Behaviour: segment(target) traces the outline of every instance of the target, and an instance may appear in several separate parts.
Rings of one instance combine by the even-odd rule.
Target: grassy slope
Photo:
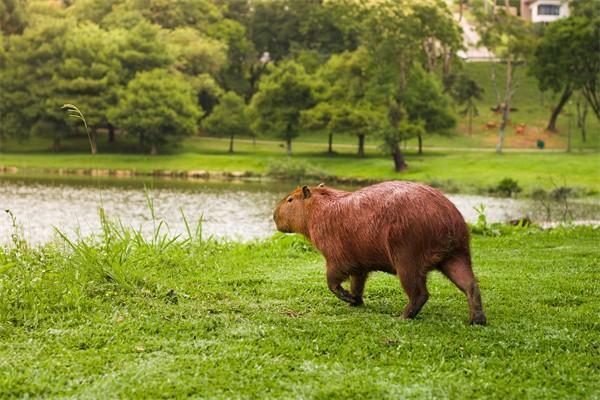
[[[600,302],[597,298],[599,229],[582,228],[574,230],[532,231],[494,238],[476,236],[473,240],[474,259],[489,322],[487,327],[467,327],[467,305],[464,296],[437,272],[428,279],[431,297],[417,321],[404,321],[395,317],[406,303],[396,277],[376,273],[367,284],[365,308],[348,308],[326,290],[321,257],[298,238],[288,236],[257,244],[207,244],[150,246],[131,239],[93,246],[68,257],[60,246],[16,252],[0,251],[0,265],[17,264],[0,274],[0,397],[53,396],[98,397],[179,397],[191,395],[212,398],[472,398],[592,398],[600,396],[600,359],[598,351]],[[167,294],[173,288],[177,301]]]

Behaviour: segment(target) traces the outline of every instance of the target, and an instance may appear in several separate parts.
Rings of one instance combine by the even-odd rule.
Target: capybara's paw
[[[354,307],[358,307],[364,305],[364,303],[362,297],[355,297],[354,296],[353,301],[349,302],[349,306]]]
[[[474,316],[473,316],[470,322],[471,325],[486,325],[487,322],[484,314],[478,314]]]

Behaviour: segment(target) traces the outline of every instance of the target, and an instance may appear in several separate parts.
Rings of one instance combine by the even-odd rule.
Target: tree
[[[131,80],[138,72],[167,67],[173,63],[173,59],[165,42],[160,40],[161,28],[146,21],[142,21],[130,30],[125,30],[121,29],[115,33],[117,43],[119,48],[118,59],[123,67],[121,81],[125,84]]]
[[[38,12],[47,12],[51,15],[32,14],[30,23],[22,35],[11,35],[8,47],[4,57],[4,67],[0,76],[0,125],[4,134],[21,139],[31,134],[51,137],[53,141],[53,150],[58,152],[62,140],[70,131],[60,108],[63,104],[57,96],[58,91],[56,76],[62,63],[67,33],[70,25],[70,21],[52,16],[55,11],[39,8]]]
[[[191,27],[199,30],[203,33],[213,23],[221,19],[222,15],[213,1],[207,0],[176,0],[172,1],[158,0],[129,0],[127,3],[127,8],[139,11],[147,20],[164,28],[169,29],[174,29],[180,27]]]
[[[451,69],[451,63],[457,51],[462,48],[462,38],[460,28],[454,19],[445,1],[440,0],[425,2],[415,2],[412,6],[411,20],[417,23],[409,25],[420,42],[422,50],[423,66],[430,74],[436,70],[438,59],[442,60],[442,69],[443,77],[449,76]]]
[[[373,104],[381,104],[385,102],[385,94],[373,79],[371,60],[371,56],[365,47],[360,47],[354,51],[333,55],[319,70],[317,74],[319,81],[324,83],[325,87],[317,87],[319,91],[315,95],[320,105],[306,113],[305,120],[309,129],[323,129],[328,132],[330,145],[328,151],[332,152],[331,145],[333,134],[353,134],[358,138],[358,157],[364,157],[364,144],[366,135],[373,133],[371,120]]]
[[[250,107],[250,111],[254,121],[252,127],[255,132],[267,132],[279,135],[285,140],[288,155],[292,154],[292,139],[298,135],[301,126],[300,121],[301,112],[314,106],[316,102],[313,93],[313,84],[301,65],[293,61],[286,61],[272,68],[268,75],[264,76],[259,83],[259,89],[253,98]]]
[[[530,73],[536,77],[541,90],[551,90],[556,93],[562,93],[557,104],[553,110],[547,127],[548,131],[556,131],[556,121],[561,111],[575,90],[580,90],[591,106],[597,117],[600,118],[600,58],[594,55],[600,54],[600,42],[597,35],[600,30],[600,16],[593,19],[583,16],[574,16],[569,18],[558,20],[548,25],[534,53],[533,61],[530,67]]]
[[[266,51],[270,53],[273,60],[278,61],[287,58],[295,46],[300,48],[314,50],[327,57],[332,54],[346,50],[352,50],[357,46],[358,32],[357,19],[352,17],[356,11],[356,6],[350,2],[324,2],[320,0],[265,0],[252,3],[252,7],[248,7],[249,14],[243,19],[251,39],[259,53]]]
[[[1,32],[7,35],[16,34],[21,34],[25,28],[27,19],[27,15],[26,11],[25,2],[21,0],[0,0],[0,32]]]
[[[456,120],[450,109],[450,101],[443,92],[440,84],[436,78],[431,74],[426,73],[419,65],[414,65],[408,76],[408,81],[403,92],[401,93],[399,98],[406,112],[407,119],[413,124],[423,123],[424,129],[418,132],[417,136],[418,140],[418,153],[422,154],[423,135],[425,132],[434,133],[445,133],[449,129],[455,126]]]
[[[156,154],[159,146],[169,143],[176,143],[186,136],[194,134],[197,130],[197,122],[202,113],[197,104],[193,91],[182,78],[163,69],[157,69],[150,71],[138,73],[134,79],[129,82],[126,88],[120,95],[118,104],[109,114],[111,121],[139,139],[141,148],[150,145],[151,154]]]
[[[164,34],[163,38],[166,42],[169,53],[174,62],[171,66],[180,72],[193,89],[199,103],[203,110],[209,114],[217,103],[219,97],[223,92],[217,83],[215,79],[227,63],[226,46],[220,41],[201,34],[193,28],[186,27],[176,29]]]
[[[345,134],[356,135],[359,139],[359,156],[364,157],[364,139],[365,135],[377,132],[378,128],[378,121],[381,117],[381,114],[371,109],[371,105],[367,103],[361,104],[349,104],[341,102],[321,102],[316,106],[308,110],[302,112],[302,124],[306,129],[319,130],[324,130],[328,135],[328,153],[333,155],[333,138],[334,134]]]
[[[233,154],[234,148],[234,136],[237,134],[246,134],[250,133],[250,122],[246,110],[246,106],[243,99],[234,92],[226,92],[219,100],[219,104],[215,106],[213,111],[203,122],[204,129],[210,134],[218,134],[225,135],[230,137],[229,152]]]
[[[502,120],[499,128],[496,152],[502,152],[506,126],[509,120],[509,112],[512,99],[515,93],[516,87],[514,77],[514,72],[518,65],[524,62],[526,57],[530,54],[533,44],[530,24],[520,17],[512,15],[507,4],[499,8],[494,7],[494,11],[490,15],[487,11],[482,12],[480,6],[476,14],[478,30],[481,36],[481,43],[488,48],[498,57],[502,59],[506,66],[506,81],[501,102],[498,106],[502,112]]]
[[[380,129],[380,136],[382,139],[382,149],[393,157],[394,165],[394,171],[399,172],[406,170],[408,166],[405,161],[404,157],[399,144],[404,140],[420,135],[424,134],[424,128],[422,122],[413,123],[408,120],[406,113],[403,109],[401,104],[395,101],[390,101],[388,108],[387,123],[384,123]]]
[[[109,127],[108,110],[117,103],[117,91],[119,87],[121,71],[121,66],[117,58],[118,48],[112,33],[103,30],[91,22],[86,22],[68,31],[66,40],[62,63],[58,69],[55,77],[57,86],[56,96],[61,103],[68,103],[75,104],[84,111],[87,123],[91,129],[92,143],[96,142],[96,129]],[[96,146],[92,146],[94,152]]]
[[[483,92],[482,88],[478,86],[476,82],[463,73],[454,76],[453,81],[450,86],[450,91],[452,96],[458,104],[465,107],[460,112],[462,116],[468,116],[468,132],[470,136],[472,133],[472,123],[473,117],[479,115],[479,112],[475,100],[481,100]]]

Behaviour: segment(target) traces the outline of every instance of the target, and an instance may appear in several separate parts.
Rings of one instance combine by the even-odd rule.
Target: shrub
[[[522,191],[521,187],[519,186],[517,181],[511,178],[505,178],[500,181],[498,185],[490,189],[490,192],[505,197],[512,197],[518,193]]]

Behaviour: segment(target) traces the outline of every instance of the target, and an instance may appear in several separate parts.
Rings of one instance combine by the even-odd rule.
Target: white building
[[[568,2],[563,0],[521,0],[521,17],[534,23],[549,23],[561,18],[569,17],[569,9]]]

